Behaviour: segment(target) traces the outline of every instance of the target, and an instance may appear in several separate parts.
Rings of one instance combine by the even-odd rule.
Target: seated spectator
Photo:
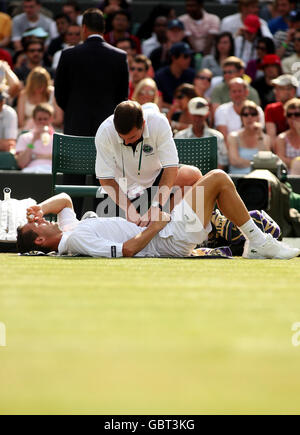
[[[63,113],[56,103],[54,95],[54,88],[51,84],[51,79],[49,74],[43,67],[37,67],[31,71],[27,79],[25,89],[22,90],[18,99],[17,108],[19,123],[19,127],[22,129],[27,129],[32,128],[33,124],[32,114],[35,107],[43,103],[49,103],[55,111],[55,125],[61,125],[63,116]]]
[[[128,30],[130,26],[130,18],[128,12],[124,10],[120,10],[113,14],[112,23],[112,30],[109,32],[104,34],[104,39],[110,44],[114,46],[118,40],[126,37],[131,39],[135,41],[137,52],[139,55],[141,52],[141,47],[140,40],[134,35],[130,34]]]
[[[240,114],[242,128],[229,134],[227,140],[229,156],[229,173],[236,174],[246,174],[251,171],[250,164],[255,154],[259,151],[267,151],[271,149],[271,138],[263,132],[263,125],[260,121],[259,107],[253,102],[248,100],[243,103]]]
[[[174,96],[174,100],[167,114],[167,117],[170,123],[173,132],[179,131],[187,128],[192,122],[192,117],[189,111],[188,106],[189,101],[197,96],[195,88],[192,84],[185,83],[176,88]]]
[[[218,169],[224,169],[228,164],[228,155],[226,147],[224,143],[224,136],[218,131],[214,129],[208,127],[206,121],[209,116],[209,106],[207,101],[203,98],[199,97],[195,97],[189,101],[188,105],[188,109],[191,116],[192,122],[190,126],[186,129],[182,130],[175,134],[174,138],[179,139],[187,139],[207,137],[216,137],[218,146]]]
[[[123,39],[119,39],[116,43],[116,47],[123,50],[127,53],[127,58],[129,69],[130,70],[133,65],[134,59],[135,58],[137,54],[136,45],[134,41],[132,39],[128,38],[121,38]]]
[[[300,26],[300,10],[295,10],[290,12],[288,19],[288,30],[284,31],[279,30],[275,33],[274,37],[274,41],[276,49],[276,54],[282,59],[291,56],[294,52],[294,40],[295,32]]]
[[[142,55],[137,55],[134,59],[130,68],[129,94],[129,99],[131,99],[135,88],[139,82],[149,76],[149,72],[151,68],[151,62],[146,56]]]
[[[63,49],[56,52],[53,57],[52,68],[54,70],[56,70],[58,64],[63,50],[71,48],[77,45],[81,42],[81,28],[79,25],[75,24],[71,24],[68,28],[68,29],[65,35],[65,45]]]
[[[12,22],[11,18],[8,14],[1,12],[0,13],[0,47],[3,48],[8,47],[10,43],[11,39],[12,27]]]
[[[39,27],[43,28],[48,35],[48,44],[50,40],[58,36],[55,24],[53,20],[45,16],[40,13],[41,5],[41,0],[23,0],[23,13],[15,16],[13,19],[12,40],[16,51],[22,50],[22,46],[21,41],[23,33],[29,28],[35,27]]]
[[[249,61],[246,67],[245,72],[253,81],[258,78],[264,74],[261,68],[262,59],[268,54],[275,54],[275,47],[274,43],[272,39],[267,37],[262,37],[257,40],[256,47],[256,58]]]
[[[61,13],[57,15],[56,15],[55,19],[57,31],[59,35],[51,40],[46,54],[48,61],[48,66],[52,64],[53,57],[56,52],[63,49],[65,45],[65,35],[68,29],[68,27],[71,22],[71,21],[68,15]]]
[[[181,42],[173,45],[170,51],[171,59],[171,64],[158,70],[156,73],[155,78],[158,88],[162,93],[163,97],[164,107],[170,108],[173,101],[174,92],[179,85],[183,83],[193,83],[195,74],[194,69],[190,68],[191,58],[192,52],[188,44]]]
[[[212,71],[206,68],[204,68],[197,72],[197,73],[194,80],[194,84],[197,95],[201,97],[206,98],[209,102],[209,98],[207,96],[208,91],[210,88],[213,75]]]
[[[16,146],[16,160],[18,165],[22,170],[23,172],[32,173],[52,173],[52,154],[53,136],[54,130],[52,126],[53,113],[53,109],[48,103],[43,103],[36,106],[33,112],[33,117],[34,123],[33,127],[30,131],[19,136]]]
[[[223,104],[218,107],[215,113],[215,118],[214,120],[215,126],[223,135],[227,145],[227,137],[230,132],[239,130],[242,127],[240,114],[243,106],[245,102],[248,98],[249,92],[249,86],[246,81],[241,78],[234,78],[229,82],[229,86],[230,94],[231,101]],[[261,108],[258,106],[259,120],[264,127],[264,114]]]
[[[152,103],[156,104],[160,109],[162,105],[161,98],[158,91],[157,86],[154,80],[148,77],[140,81],[135,88],[131,99],[138,102],[139,104],[143,105],[147,103]]]
[[[250,61],[255,59],[256,55],[256,46],[258,39],[262,37],[260,20],[257,15],[249,15],[245,18],[243,27],[239,29],[235,39],[235,56],[239,58],[246,64]]]
[[[213,74],[213,76],[222,76],[223,74],[222,64],[225,59],[231,56],[234,56],[235,47],[233,38],[231,32],[224,32],[217,35],[215,41],[215,54],[209,54],[203,57],[201,68],[206,68],[210,70]]]
[[[285,74],[276,78],[272,83],[274,85],[276,102],[270,104],[266,106],[265,111],[266,132],[271,138],[272,143],[272,147],[274,147],[276,138],[278,134],[287,130],[288,126],[283,107],[286,102],[296,96],[296,92],[299,85],[298,80],[294,76]]]
[[[68,16],[72,24],[77,24],[81,26],[82,22],[82,18],[81,11],[78,2],[73,0],[65,1],[62,7],[62,13]]]
[[[274,5],[274,9],[275,17],[271,19],[268,21],[268,25],[270,30],[273,35],[278,31],[287,31],[288,29],[288,17],[290,12],[295,9],[296,4],[296,0],[275,0]]]
[[[213,113],[219,105],[226,103],[230,101],[229,88],[229,82],[234,78],[243,78],[244,72],[244,62],[240,59],[236,57],[232,56],[223,61],[223,71],[224,81],[215,86],[212,91],[211,96],[211,100],[213,107]],[[259,105],[260,101],[259,96],[257,92],[253,87],[249,86],[249,95],[247,98],[253,101]]]
[[[22,65],[14,70],[15,73],[21,82],[22,81],[24,85],[29,74],[34,68],[39,67],[44,67],[48,72],[53,79],[54,73],[51,68],[45,66],[43,61],[44,51],[44,46],[42,42],[36,38],[32,38],[26,45],[25,50],[26,58]]]
[[[0,151],[5,151],[7,152],[14,149],[16,144],[16,140],[18,133],[18,121],[16,112],[13,108],[5,104],[6,99],[8,95],[3,91],[2,91],[0,86]]]
[[[238,0],[238,4],[239,12],[232,15],[227,16],[222,19],[220,32],[231,32],[234,37],[238,31],[243,25],[245,18],[249,15],[258,15],[259,9],[259,4],[258,0]],[[272,35],[269,29],[267,24],[264,20],[260,18],[261,29],[262,35],[268,37],[272,38]]]
[[[204,0],[185,0],[186,10],[186,14],[179,17],[179,20],[183,22],[188,39],[191,46],[194,51],[203,53],[205,55],[210,53],[212,48],[214,36],[220,32],[220,20],[218,16],[213,14],[207,13],[203,8]]]
[[[294,50],[295,52],[291,55],[287,57],[285,57],[282,61],[282,65],[283,73],[288,74],[294,74],[298,72],[300,68],[299,69],[300,55],[300,29],[296,29],[293,40],[294,46]]]
[[[293,159],[300,156],[300,99],[294,98],[285,103],[284,108],[285,115],[289,126],[288,130],[280,134],[276,140],[276,153],[287,166],[290,171]]]
[[[166,34],[166,42],[161,44],[161,46],[152,51],[150,55],[150,59],[152,63],[153,67],[155,71],[165,66],[169,65],[170,61],[171,61],[170,50],[173,45],[180,42],[185,42],[184,30],[184,26],[182,22],[177,19],[173,19],[175,20],[168,21],[168,24]]]
[[[137,31],[136,35],[140,40],[144,40],[150,38],[152,34],[155,20],[157,17],[162,16],[167,17],[168,21],[172,20],[176,18],[176,12],[173,5],[165,4],[156,4],[152,9],[144,22],[142,22]]]
[[[152,51],[161,46],[161,44],[165,43],[167,38],[166,34],[167,26],[168,21],[166,17],[162,16],[160,16],[155,19],[152,36],[144,41],[143,40],[142,47],[142,53],[149,58]]]
[[[121,10],[125,10],[130,13],[130,6],[126,0],[102,0],[98,6],[103,12],[106,24],[105,23],[106,31],[108,32],[112,30],[112,20],[114,13]]]
[[[18,78],[14,72],[12,71],[10,67],[6,61],[1,60],[0,63],[0,85],[1,89],[6,91],[9,95],[12,98],[17,96],[20,91],[21,87],[21,84]]]
[[[273,103],[276,101],[274,90],[273,80],[282,74],[280,58],[274,54],[268,54],[270,55],[265,55],[262,61],[261,66],[264,72],[264,75],[253,82],[252,85],[257,91],[259,95],[261,102],[261,106],[264,111],[266,105]]]

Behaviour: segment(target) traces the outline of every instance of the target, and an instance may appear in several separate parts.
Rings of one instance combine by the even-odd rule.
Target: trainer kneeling
[[[124,101],[117,106],[113,115],[108,118],[100,125],[95,138],[97,152],[96,165],[96,175],[104,189],[117,205],[125,211],[127,220],[143,227],[148,225],[152,220],[157,218],[159,209],[163,207],[168,200],[173,186],[181,187],[194,185],[201,177],[201,173],[198,168],[185,165],[178,167],[178,156],[176,147],[169,124],[165,116],[154,111],[147,110],[143,111],[142,107],[136,102],[130,101]],[[140,212],[138,207],[130,207],[133,201],[140,205]],[[140,200],[145,198],[145,202]]]

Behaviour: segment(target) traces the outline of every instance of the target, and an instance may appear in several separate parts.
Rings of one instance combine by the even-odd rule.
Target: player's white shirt
[[[123,256],[122,252],[123,244],[140,233],[146,230],[120,217],[110,218],[90,218],[82,221],[78,221],[74,212],[71,208],[65,208],[58,215],[58,224],[63,233],[58,249],[59,255],[68,254],[77,254],[86,255],[94,257],[103,257],[110,258]],[[201,243],[207,239],[208,234],[211,230],[211,224],[205,230],[201,223],[193,211],[184,200],[179,205],[175,207],[172,213],[172,221],[152,239],[144,249],[134,256],[139,257],[177,257],[188,256],[197,244]]]
[[[178,166],[178,154],[169,123],[164,115],[154,111],[144,110],[145,125],[143,133],[143,142],[138,144],[135,151],[131,147],[123,145],[123,141],[116,131],[113,122],[113,115],[106,119],[100,126],[96,134],[95,142],[97,151],[96,164],[96,176],[100,179],[114,179],[118,182],[119,178],[126,177],[128,189],[132,186],[137,184],[145,188],[152,186],[162,168]],[[138,172],[140,160],[141,158],[140,172],[139,176]]]

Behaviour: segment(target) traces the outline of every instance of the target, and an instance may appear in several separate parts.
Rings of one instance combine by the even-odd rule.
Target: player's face
[[[43,237],[46,239],[56,234],[59,230],[58,226],[56,223],[52,223],[48,221],[43,218],[42,218],[38,220],[39,221],[29,223],[24,226],[22,231],[25,232],[30,230],[34,231],[37,235],[37,237]]]
[[[125,145],[136,145],[140,140],[142,136],[144,127],[144,123],[143,126],[141,129],[136,128],[138,127],[133,127],[133,128],[129,133],[125,134],[119,134],[119,135],[123,140]]]

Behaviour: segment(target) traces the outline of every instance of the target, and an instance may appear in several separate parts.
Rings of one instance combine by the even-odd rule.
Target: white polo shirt
[[[5,104],[4,103],[2,111],[0,113],[0,139],[16,139],[18,134],[18,120],[16,111],[11,107]]]
[[[159,113],[152,111],[144,111],[145,126],[143,133],[143,141],[137,145],[135,152],[133,151],[132,147],[124,145],[123,140],[118,134],[114,126],[113,119],[113,115],[106,119],[100,126],[96,134],[95,141],[97,153],[96,162],[96,177],[99,179],[114,179],[117,181],[124,176],[127,180],[127,185],[128,189],[133,185],[137,184],[145,188],[152,186],[162,168],[173,167],[178,167],[178,154],[169,123],[165,116]]]

